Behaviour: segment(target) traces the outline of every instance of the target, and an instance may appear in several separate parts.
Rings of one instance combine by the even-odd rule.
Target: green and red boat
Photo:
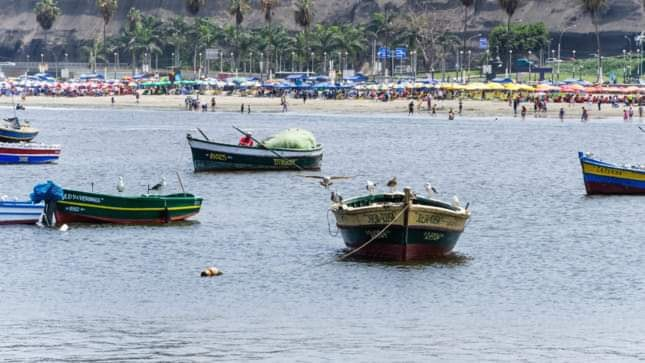
[[[454,203],[450,204],[430,198],[423,198],[406,189],[405,193],[398,192],[367,195],[333,203],[331,209],[336,219],[338,228],[346,244],[356,256],[378,260],[406,261],[427,259],[450,254],[454,248],[470,215],[469,210]]]
[[[63,189],[63,199],[46,201],[46,213],[54,214],[56,224],[75,223],[104,223],[127,224],[164,224],[184,220],[197,214],[201,210],[202,199],[191,194],[183,193],[164,195],[119,196],[93,193],[67,189]]]

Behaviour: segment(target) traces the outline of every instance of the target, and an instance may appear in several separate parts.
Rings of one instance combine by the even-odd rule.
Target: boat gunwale
[[[319,151],[323,151],[323,144],[317,144],[315,148],[311,149],[304,149],[282,148],[278,148],[256,147],[249,147],[232,144],[228,144],[209,140],[194,138],[190,134],[186,136],[189,141],[195,141],[202,142],[207,144],[237,148],[243,150],[253,149],[258,150],[265,150],[269,152],[273,151],[280,152],[289,152],[314,153]],[[194,145],[190,145],[192,149]]]
[[[610,163],[587,157],[584,153],[580,152],[583,154],[579,156],[580,160],[583,165],[585,164],[592,165],[600,167],[604,167],[612,169],[620,170],[638,173],[645,174],[645,169],[629,167],[621,166],[614,163]],[[614,177],[620,179],[627,179],[629,178]],[[583,174],[588,174],[588,172],[585,172],[583,168]]]
[[[194,195],[190,193],[178,193],[180,194],[184,194],[187,196],[175,196],[179,194],[162,195],[150,194],[143,194],[140,196],[123,196],[90,192],[86,192],[77,190],[67,189],[63,189],[64,193],[70,192],[74,193],[78,193],[95,196],[111,198],[116,198],[130,200],[160,200],[167,199],[176,201],[183,200],[196,200],[203,201],[203,198]],[[70,201],[64,199],[58,202]],[[90,204],[96,204],[95,202]]]

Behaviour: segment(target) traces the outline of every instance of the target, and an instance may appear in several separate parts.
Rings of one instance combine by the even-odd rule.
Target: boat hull
[[[630,195],[645,195],[645,170],[628,167],[622,167],[618,165],[607,163],[590,158],[584,153],[580,152],[579,157],[581,164],[586,193],[589,195]]]
[[[408,243],[405,242],[405,227],[394,227],[387,230],[382,236],[356,252],[356,256],[379,260],[403,261],[426,260],[435,257],[450,255],[455,247],[462,232],[443,231],[430,229],[408,229]],[[377,233],[387,225],[377,226],[346,228],[339,227],[342,236],[346,246],[353,250],[360,247],[371,239]]]
[[[321,167],[323,152],[322,148],[309,150],[276,149],[272,152],[268,149],[243,147],[217,143],[194,139],[189,136],[188,138],[192,154],[195,172],[212,171],[253,170],[317,170]]]
[[[125,224],[162,224],[185,220],[197,214],[201,208],[202,199],[188,194],[182,194],[163,196],[123,197],[81,192],[70,190],[65,190],[63,199],[56,202],[53,208],[57,224],[70,223],[102,223]]]
[[[43,204],[34,204],[30,202],[10,201],[0,201],[0,225],[17,224],[34,224],[38,222],[42,213],[44,206]]]
[[[0,164],[41,164],[54,162],[58,160],[60,156],[60,147],[56,145],[47,145],[23,143],[16,144],[0,143]]]
[[[459,208],[451,208],[444,203],[427,201],[435,205],[410,204],[404,211],[403,203],[387,202],[379,204],[355,202],[350,201],[346,204],[333,206],[332,211],[336,218],[336,225],[342,236],[346,246],[354,251],[353,255],[378,260],[406,261],[423,260],[451,254],[457,243],[465,227],[469,214],[467,210]],[[396,198],[396,195],[386,195],[382,198]],[[370,197],[363,197],[363,201],[368,201]]]
[[[34,139],[38,135],[38,131],[27,131],[13,130],[5,128],[0,128],[0,141],[5,142],[28,142]]]

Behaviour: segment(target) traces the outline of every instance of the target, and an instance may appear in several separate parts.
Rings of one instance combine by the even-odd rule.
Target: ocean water
[[[118,176],[124,176],[127,194],[140,194],[165,175],[167,193],[178,191],[177,171],[188,191],[205,198],[202,212],[189,222],[158,226],[71,225],[67,232],[28,226],[0,228],[0,361],[108,360],[193,361],[518,361],[628,361],[645,359],[645,224],[645,196],[586,197],[576,152],[589,150],[607,161],[642,163],[645,134],[633,124],[615,120],[564,123],[549,119],[460,118],[455,122],[425,116],[344,114],[338,115],[198,113],[161,111],[45,109],[32,108],[24,114],[42,131],[37,140],[64,145],[60,163],[43,166],[0,166],[0,193],[25,198],[36,183],[50,179],[68,188],[115,193]],[[457,195],[464,202],[471,201],[472,217],[451,258],[413,264],[337,261],[344,250],[343,241],[328,232],[329,194],[313,181],[297,177],[295,172],[194,174],[185,135],[199,126],[212,139],[234,143],[240,137],[231,125],[252,129],[258,138],[291,126],[310,129],[325,146],[323,174],[358,176],[335,187],[345,197],[362,194],[367,178],[382,185],[390,176],[420,192],[430,180],[446,201]],[[201,269],[215,265],[225,273],[217,278],[199,278]]]

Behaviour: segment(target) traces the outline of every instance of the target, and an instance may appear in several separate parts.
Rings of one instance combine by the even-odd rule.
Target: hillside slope
[[[462,12],[461,2],[457,0],[315,0],[316,22],[359,23],[367,21],[373,12],[380,11],[389,3],[403,13],[414,11],[436,11],[443,18],[450,20],[451,30],[457,32],[461,30]],[[578,0],[525,0],[514,17],[514,21],[544,21],[557,39],[563,28],[569,28],[564,42],[581,49],[593,50],[591,34],[593,30],[589,17],[583,14]],[[33,45],[39,43],[43,37],[32,10],[37,0],[0,0],[0,57],[19,57],[27,51],[34,53]],[[76,39],[79,43],[98,37],[102,31],[103,23],[95,4],[95,0],[57,0],[63,13],[54,26],[49,36],[49,41],[61,45],[63,40]],[[607,49],[616,51],[628,46],[623,34],[638,33],[645,29],[645,23],[639,0],[612,0],[602,20],[602,30]],[[144,14],[164,17],[182,15],[187,16],[183,0],[120,0],[118,11],[108,28],[109,33],[117,32],[131,7],[138,7]],[[505,21],[505,15],[499,8],[496,0],[479,0],[478,8],[470,26],[472,33],[487,32],[494,26]],[[227,12],[228,0],[207,0],[207,7],[198,15],[213,17],[220,23],[231,23],[232,19]],[[294,0],[282,0],[281,5],[276,11],[274,21],[293,30],[297,29],[293,19]],[[254,9],[245,19],[245,26],[263,26],[263,18],[258,6],[259,0],[251,0]]]

